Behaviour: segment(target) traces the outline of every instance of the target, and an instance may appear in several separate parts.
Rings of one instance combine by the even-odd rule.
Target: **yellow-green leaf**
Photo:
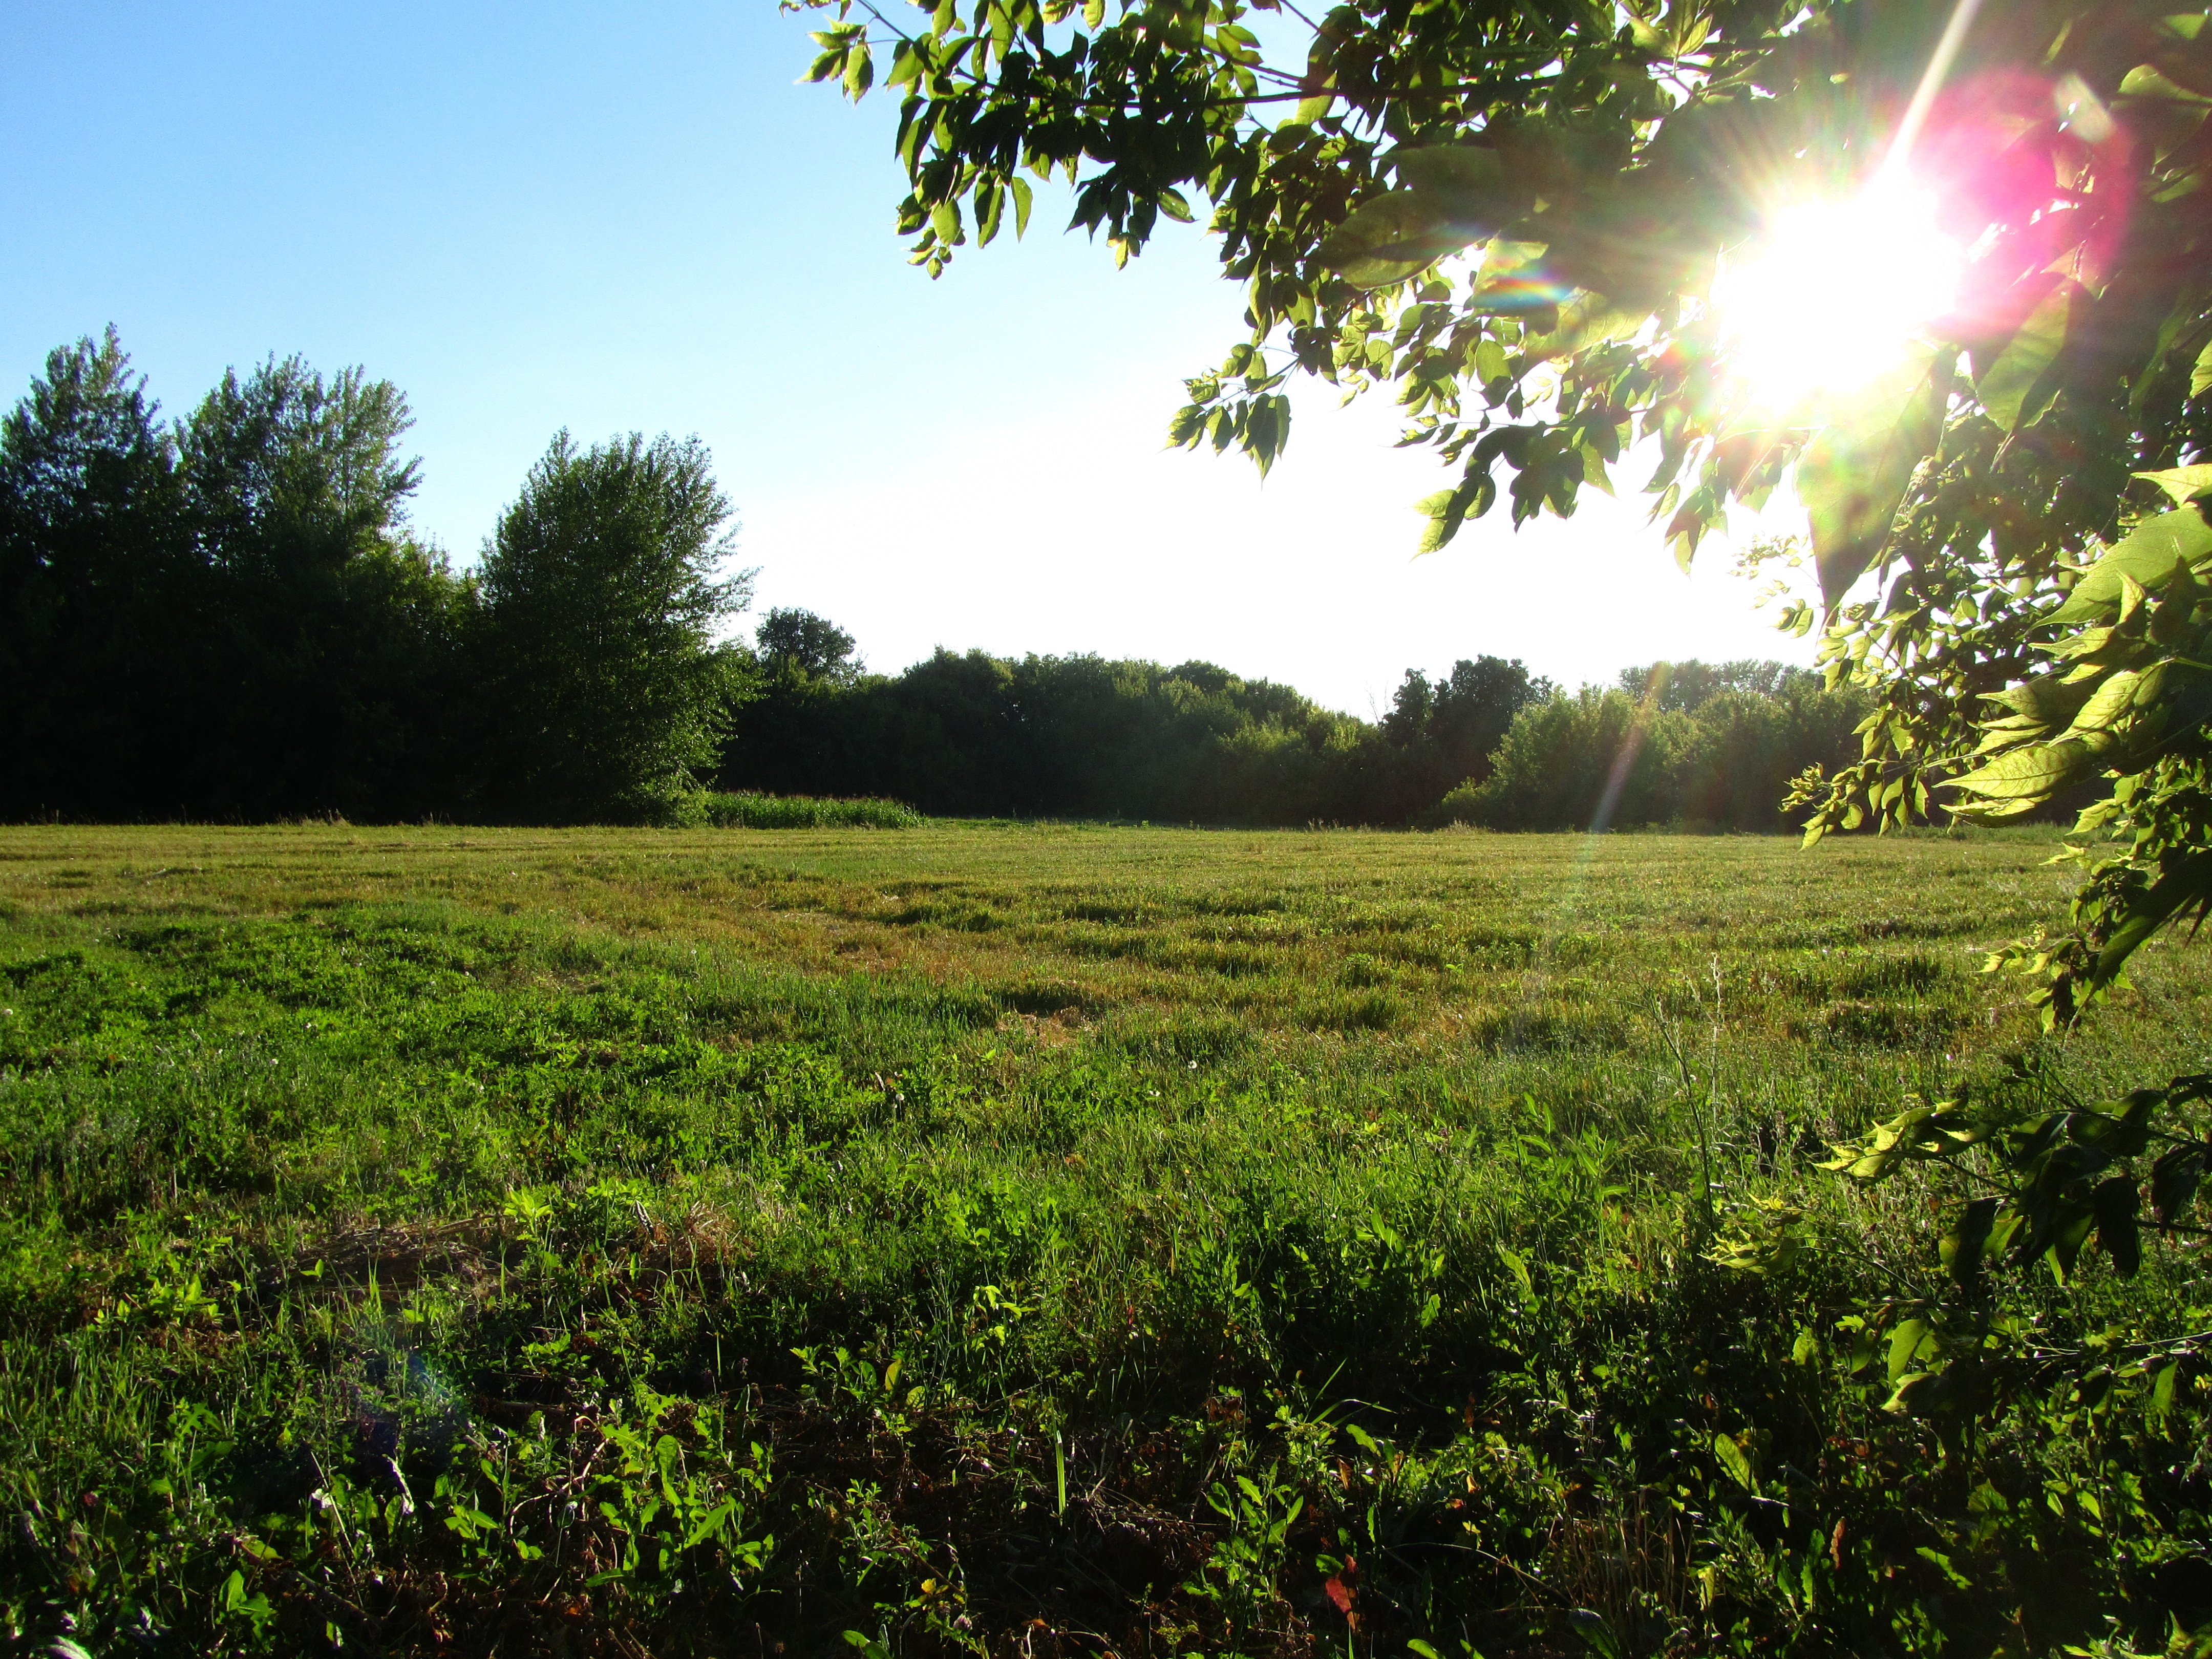
[[[2162,586],[2179,566],[2191,568],[2212,558],[2212,526],[2196,507],[2185,506],[2148,520],[2106,551],[2078,581],[2065,603],[2046,620],[2055,623],[2070,623],[2099,618],[2120,603],[2124,577],[2150,589]]]
[[[1949,358],[1925,356],[1878,384],[1844,418],[1820,433],[1797,464],[1796,489],[1808,513],[1815,562],[1825,600],[1833,606],[1875,560],[1887,539],[1896,512],[1917,465],[1935,447],[1940,437],[1949,380]]]
[[[2212,491],[2212,465],[2197,465],[2161,471],[2136,473],[2136,477],[2156,483],[2179,506],[2186,506],[2194,499]]]
[[[2033,311],[1986,370],[1976,376],[1976,393],[1990,419],[2008,432],[2015,428],[2024,414],[2034,414],[2027,401],[2064,346],[2075,291],[2072,284],[2061,283]]]

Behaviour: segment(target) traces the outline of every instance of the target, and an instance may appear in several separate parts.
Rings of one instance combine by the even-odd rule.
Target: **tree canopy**
[[[716,485],[704,445],[664,435],[647,445],[641,434],[580,448],[565,431],[556,435],[488,544],[481,566],[494,703],[502,726],[495,746],[505,790],[562,817],[610,821],[661,817],[717,759],[726,704],[733,688],[732,661],[714,642],[718,626],[749,602],[751,573],[724,576],[720,568],[731,550],[730,506]]]
[[[2068,940],[2025,948],[2057,1018],[2112,981],[2149,930],[2212,901],[2212,817],[2202,576],[2212,567],[2205,447],[2212,418],[2211,33],[2206,9],[2136,0],[1960,0],[1948,11],[1902,0],[1360,0],[1314,16],[1272,0],[994,0],[883,9],[868,0],[808,0],[835,11],[811,74],[860,98],[878,80],[902,100],[896,146],[911,188],[899,211],[916,261],[936,275],[963,244],[1024,228],[1042,179],[1072,187],[1074,221],[1129,258],[1168,221],[1208,217],[1248,329],[1218,367],[1194,377],[1170,437],[1274,461],[1288,435],[1292,374],[1395,395],[1409,443],[1434,448],[1452,480],[1425,502],[1429,550],[1504,500],[1515,521],[1565,513],[1626,461],[1650,457],[1654,519],[1685,563],[1737,506],[1760,507],[1787,481],[1803,501],[1820,591],[1784,618],[1802,632],[1821,627],[1830,672],[1875,690],[1860,762],[1801,784],[1811,832],[1903,823],[1943,800],[1987,817],[2033,810],[2103,773],[2110,798],[2084,823],[2120,838],[2096,863]],[[1956,279],[1879,375],[1781,395],[1762,379],[1730,289],[1790,212],[1827,204],[1832,234],[1796,290],[1765,303],[1770,335],[1832,333],[1922,270],[1929,246],[1951,249]],[[1812,282],[1823,259],[1857,284]]]

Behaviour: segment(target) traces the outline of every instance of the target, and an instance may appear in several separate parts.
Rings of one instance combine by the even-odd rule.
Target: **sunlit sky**
[[[701,434],[741,519],[740,563],[759,568],[757,605],[813,608],[854,631],[871,666],[894,671],[938,647],[1212,660],[1364,714],[1384,707],[1404,670],[1492,652],[1572,684],[1658,657],[1808,656],[1809,645],[1777,635],[1719,545],[1682,577],[1632,493],[1512,532],[1501,510],[1440,554],[1415,559],[1416,501],[1447,480],[1425,453],[1395,451],[1387,403],[1340,410],[1326,386],[1301,396],[1291,450],[1264,483],[1244,460],[1166,451],[1161,438],[1186,376],[1215,362],[1239,332],[1239,302],[1202,231],[1177,226],[1124,272],[1041,201],[1027,240],[964,253],[937,283],[907,265],[891,216],[902,189],[888,141],[896,107],[878,94],[856,112],[827,89],[794,84],[811,53],[807,23],[762,0],[665,0],[639,7],[390,0],[379,5],[13,1],[0,49],[8,258],[0,267],[0,368],[16,395],[54,345],[112,323],[168,410],[181,413],[228,367],[296,350],[325,371],[356,362],[406,391],[424,472],[414,523],[465,563],[556,428],[591,441],[630,428]]]

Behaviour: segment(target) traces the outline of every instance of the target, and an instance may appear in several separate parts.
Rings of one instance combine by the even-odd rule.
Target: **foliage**
[[[816,613],[796,608],[775,608],[765,612],[756,629],[757,651],[763,670],[775,679],[805,682],[846,680],[863,671],[854,654],[856,641],[853,635]]]
[[[164,423],[113,333],[58,349],[0,429],[0,721],[12,758],[0,781],[0,817],[198,818],[653,816],[680,811],[691,766],[712,766],[723,715],[750,681],[744,655],[714,646],[714,628],[745,597],[745,579],[716,580],[726,512],[696,442],[622,441],[587,452],[557,439],[487,554],[487,586],[409,532],[404,512],[419,470],[399,449],[410,418],[398,390],[351,368],[327,379],[295,356],[226,376],[187,417]]]
[[[1162,665],[1085,656],[1008,659],[940,650],[896,677],[805,672],[764,626],[757,646],[764,670],[759,700],[738,711],[721,775],[726,787],[890,797],[936,814],[1085,817],[1212,822],[1376,821],[1403,814],[1389,793],[1395,757],[1365,723],[1324,710],[1285,685],[1243,679],[1209,663]]]
[[[753,830],[844,828],[907,829],[918,827],[927,822],[922,815],[897,801],[875,799],[833,799],[801,796],[778,796],[753,793],[712,793],[704,795],[698,809],[705,821],[718,827]]]
[[[1542,722],[1553,689],[1516,661],[1462,659],[1437,681],[1410,670],[1379,726],[1322,710],[1286,687],[1240,678],[1216,666],[1034,656],[1018,661],[942,651],[896,678],[851,672],[842,646],[825,654],[799,643],[808,629],[834,642],[849,637],[811,613],[785,613],[758,632],[759,696],[737,711],[721,777],[743,788],[892,796],[939,814],[1113,817],[1173,822],[1439,823],[1467,818],[1517,829],[1589,825],[1623,734],[1644,725],[1625,719],[1619,732],[1562,734]],[[1790,688],[1785,704],[1747,691],[1694,729],[1686,743],[1650,747],[1626,822],[1701,819],[1723,828],[1779,829],[1777,803],[1788,780],[1813,763],[1834,762],[1860,709],[1848,694],[1822,694],[1808,675],[1792,681],[1778,665],[1680,665],[1686,684],[1729,675]],[[1510,727],[1518,732],[1516,781],[1464,810]]]
[[[1788,672],[1779,665],[1730,664],[1716,670],[1695,661],[1627,671],[1622,680],[1634,690],[1583,689],[1573,697],[1559,694],[1520,712],[1495,753],[1487,779],[1450,793],[1421,820],[1432,825],[1463,821],[1493,829],[1540,830],[1673,823],[1705,828],[1774,831],[1785,827],[1780,805],[1790,781],[1809,767],[1832,764],[1845,754],[1868,702],[1858,693],[1825,690],[1815,676]],[[1777,685],[1777,694],[1720,688],[1731,683]]]
[[[1480,782],[1489,773],[1492,757],[1519,711],[1547,700],[1556,690],[1548,679],[1531,676],[1522,663],[1486,655],[1474,660],[1462,659],[1435,685],[1419,670],[1408,670],[1381,723],[1384,738],[1401,754],[1395,809],[1376,815],[1386,822],[1411,814],[1462,782]]]
[[[116,816],[144,791],[166,796],[183,781],[174,764],[192,718],[176,696],[200,599],[175,465],[174,443],[111,329],[98,343],[88,339],[49,354],[45,373],[0,428],[0,730],[9,760],[0,781],[0,812],[87,811]]]
[[[719,575],[730,550],[729,505],[714,483],[703,444],[661,436],[648,446],[638,433],[582,450],[562,431],[536,465],[485,550],[481,568],[489,691],[499,793],[508,806],[562,821],[648,821],[670,815],[718,754],[720,717],[736,683],[731,658],[715,647],[716,627],[748,602],[750,574]]]
[[[1965,951],[2061,909],[2048,830],[1849,844],[1811,862],[1777,839],[1455,837],[990,826],[792,840],[728,831],[8,830],[0,890],[0,1638],[27,1651],[708,1652],[957,1651],[1580,1654],[2185,1651],[2211,1617],[2205,1356],[2173,1343],[2147,1372],[2129,1344],[2204,1329],[2202,1267],[2161,1251],[2125,1282],[2086,1250],[2065,1280],[2018,1273],[2008,1305],[2045,1349],[2112,1346],[2083,1393],[2023,1394],[1981,1430],[1972,1486],[1940,1419],[1882,1411],[1905,1310],[1870,1339],[1856,1310],[1917,1291],[1935,1238],[1919,1160],[1853,1202],[1814,1167],[1822,1139],[1866,1134],[1865,1101],[1899,1076],[2032,1117],[2199,1054],[2212,970],[2202,946],[2160,948],[2142,969],[2159,997],[2061,1045]],[[1762,1276],[1712,1260],[1752,1230],[1796,1241]]]
[[[404,534],[403,503],[416,488],[418,464],[398,456],[411,417],[397,387],[349,368],[327,381],[297,357],[265,362],[242,379],[229,371],[177,430],[178,465],[198,567],[207,573],[197,640],[200,763],[211,774],[194,793],[201,810],[222,817],[264,817],[306,805],[325,811],[426,811],[440,799],[440,778],[461,763],[437,711],[462,689],[461,641],[471,597],[441,556]]]

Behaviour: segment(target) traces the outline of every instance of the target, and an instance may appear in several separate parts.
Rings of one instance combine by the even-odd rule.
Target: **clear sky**
[[[871,666],[895,670],[937,647],[1212,660],[1364,714],[1385,705],[1403,670],[1493,652],[1571,684],[1656,657],[1808,656],[1808,646],[1776,635],[1718,547],[1681,577],[1632,497],[1511,533],[1502,513],[1468,528],[1446,553],[1415,560],[1413,502],[1447,480],[1424,453],[1394,451],[1387,404],[1340,411],[1328,387],[1301,398],[1291,450],[1263,484],[1243,460],[1165,451],[1161,439],[1185,376],[1212,363],[1238,335],[1239,302],[1202,231],[1176,226],[1123,272],[1041,199],[1026,241],[965,252],[937,283],[907,265],[891,218],[902,184],[889,150],[895,106],[878,93],[856,112],[827,88],[801,86],[809,23],[762,0],[661,0],[639,6],[396,0],[378,3],[12,0],[0,50],[7,259],[0,266],[0,373],[19,392],[54,345],[112,322],[167,409],[181,413],[228,367],[296,350],[325,371],[357,362],[406,391],[424,471],[415,523],[465,562],[556,428],[592,441],[629,428],[702,435],[742,520],[741,562],[759,568],[758,603],[814,608],[854,632]]]

